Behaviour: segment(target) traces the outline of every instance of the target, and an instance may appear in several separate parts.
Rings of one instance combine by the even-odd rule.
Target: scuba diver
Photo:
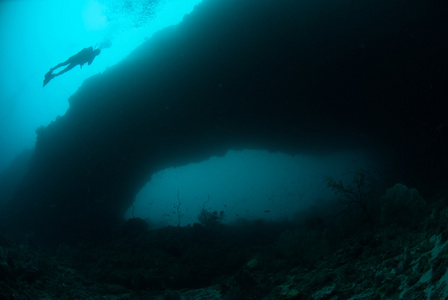
[[[85,48],[80,51],[76,54],[67,59],[66,61],[59,64],[52,68],[45,74],[45,78],[43,82],[43,87],[50,82],[50,80],[57,76],[61,75],[66,72],[74,68],[75,66],[80,65],[81,69],[85,63],[91,64],[96,56],[100,54],[101,50],[96,48],[95,51],[91,45],[91,47]],[[53,75],[53,71],[61,67],[66,66],[64,65],[69,65],[65,69]]]

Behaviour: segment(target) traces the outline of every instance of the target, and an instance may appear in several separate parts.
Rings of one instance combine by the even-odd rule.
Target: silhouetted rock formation
[[[374,150],[389,151],[395,160],[393,165],[418,187],[422,172],[436,179],[447,167],[447,160],[441,160],[447,149],[446,108],[447,91],[446,80],[446,3],[431,1],[346,1],[342,2],[312,1],[206,0],[178,26],[163,30],[137,49],[121,63],[86,81],[70,100],[70,108],[64,116],[40,131],[29,171],[2,216],[9,228],[35,232],[39,237],[59,241],[77,241],[107,234],[116,226],[140,189],[154,172],[172,166],[177,166],[223,154],[229,149],[258,148],[291,153],[331,151],[360,146]]]

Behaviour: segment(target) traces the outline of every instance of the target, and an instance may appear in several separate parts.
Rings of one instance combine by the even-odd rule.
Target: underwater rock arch
[[[427,135],[414,128],[415,122],[436,122],[421,113],[421,96],[427,92],[426,84],[417,80],[425,71],[442,72],[442,66],[436,64],[437,57],[443,57],[443,49],[426,57],[424,41],[412,44],[401,32],[408,25],[400,21],[400,10],[394,10],[393,5],[367,1],[362,8],[351,1],[339,6],[311,1],[284,0],[281,6],[275,1],[222,1],[206,0],[180,24],[157,33],[121,63],[86,81],[70,99],[70,107],[66,114],[39,131],[35,150],[26,175],[3,212],[5,224],[20,231],[33,231],[42,238],[54,241],[78,241],[109,233],[117,226],[137,193],[153,173],[165,168],[203,160],[211,156],[222,155],[229,149],[256,148],[289,153],[328,152],[359,146],[370,148],[392,147],[398,152],[412,144],[415,139],[428,139]],[[417,5],[407,4],[419,17],[417,22],[426,22]],[[417,154],[414,150],[400,156],[404,163]],[[443,97],[436,98],[431,109],[440,110]],[[424,59],[411,66],[407,63],[416,57]],[[375,13],[382,14],[381,22],[376,19]],[[379,21],[381,26],[371,25]],[[426,160],[425,167],[432,164]],[[407,113],[401,114],[404,106]]]

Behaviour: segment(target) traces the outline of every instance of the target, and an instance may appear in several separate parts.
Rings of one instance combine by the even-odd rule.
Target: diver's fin
[[[51,69],[45,76],[43,83],[43,87],[45,87],[50,81],[50,80],[54,78],[55,77],[54,73],[53,75]]]

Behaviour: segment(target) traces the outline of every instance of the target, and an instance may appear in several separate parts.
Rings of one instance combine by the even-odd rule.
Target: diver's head
[[[101,51],[100,49],[95,49],[93,52],[95,56],[99,55]]]

